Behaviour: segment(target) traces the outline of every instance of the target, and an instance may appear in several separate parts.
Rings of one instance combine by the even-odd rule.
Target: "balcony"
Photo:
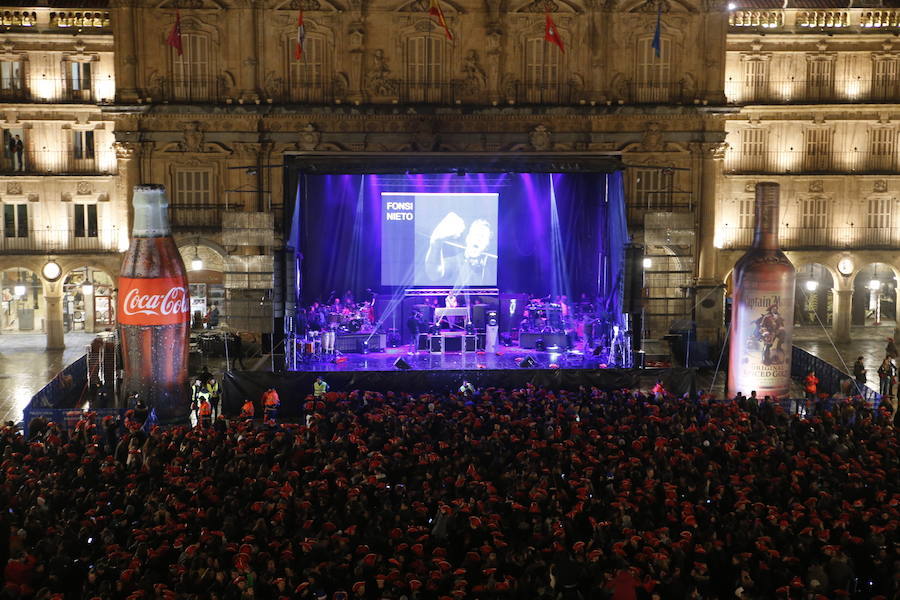
[[[170,220],[172,228],[178,230],[203,230],[220,229],[222,220],[222,213],[225,209],[224,205],[216,204],[194,205],[188,205],[170,204],[169,209]]]
[[[31,10],[19,9],[8,9],[0,10],[0,26],[8,29],[19,30],[35,29],[44,32],[72,29],[85,33],[111,33],[110,13],[104,9],[95,11],[80,9],[61,11],[47,7],[37,7]]]
[[[0,253],[11,254],[51,253],[55,254],[78,253],[94,253],[119,252],[120,232],[118,227],[112,227],[98,231],[98,235],[91,237],[76,237],[73,231],[69,230],[38,229],[28,230],[27,235],[20,237],[13,234],[27,232],[4,231],[0,233]]]
[[[870,30],[875,31],[896,28],[900,23],[900,10],[894,9],[851,8],[846,9],[823,8],[819,9],[754,9],[734,10],[729,12],[729,23],[730,33],[752,33],[774,31],[781,33],[826,32],[846,32],[861,33]]]
[[[897,228],[843,227],[829,227],[801,228],[782,225],[779,229],[779,238],[782,250],[843,249],[900,249],[900,232]],[[749,247],[753,239],[754,229],[730,227],[727,224],[720,229],[721,247],[725,249],[741,249]]]
[[[0,157],[0,175],[65,175],[69,174],[88,175],[109,175],[117,173],[117,163],[114,151],[110,150],[100,151],[94,151],[92,156],[87,156],[70,151],[32,150],[26,150],[22,157],[24,165],[19,168],[16,160],[9,154],[7,150],[3,148],[3,153]]]
[[[773,81],[741,80],[729,79],[725,84],[725,93],[729,103],[736,104],[780,104],[861,103],[895,103],[900,101],[900,80],[855,78],[824,83],[809,82],[802,80]]]
[[[115,94],[113,77],[109,76],[102,78],[95,78],[91,81],[78,84],[73,84],[71,80],[33,76],[27,79],[0,79],[0,101],[8,102],[67,104],[95,104],[99,102],[111,101]]]
[[[163,99],[174,102],[217,102],[225,99],[225,81],[214,77],[198,77],[192,78],[159,79],[150,90],[153,101]]]
[[[895,174],[900,168],[896,154],[875,155],[866,151],[852,150],[818,154],[810,154],[800,151],[774,151],[751,154],[745,154],[735,151],[727,152],[725,158],[725,172],[731,174],[784,174],[823,173],[846,174],[850,173],[861,174]]]

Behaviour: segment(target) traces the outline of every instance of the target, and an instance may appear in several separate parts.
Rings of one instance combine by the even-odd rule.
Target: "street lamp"
[[[805,287],[807,291],[811,292],[815,292],[817,290],[818,286],[818,281],[814,280],[807,280],[805,283]]]

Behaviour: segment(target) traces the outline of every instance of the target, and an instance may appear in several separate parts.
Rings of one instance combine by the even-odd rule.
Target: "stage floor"
[[[499,370],[520,369],[519,363],[527,357],[532,357],[536,363],[532,368],[545,369],[555,365],[561,369],[588,369],[607,368],[600,358],[592,355],[586,356],[578,351],[571,351],[562,353],[532,350],[513,346],[500,346],[495,353],[477,352],[432,354],[426,351],[410,352],[411,346],[406,345],[395,348],[389,348],[382,352],[372,352],[365,354],[350,353],[340,354],[336,359],[331,356],[316,358],[297,359],[295,371],[330,372],[357,371],[383,371],[400,370],[393,366],[397,358],[402,358],[416,371],[465,370]]]

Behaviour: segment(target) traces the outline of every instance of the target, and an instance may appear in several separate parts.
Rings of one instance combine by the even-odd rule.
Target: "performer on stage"
[[[446,296],[445,303],[446,308],[454,308],[458,307],[458,302],[457,298],[452,291]]]
[[[486,252],[493,237],[493,232],[488,221],[476,218],[467,228],[466,222],[454,212],[449,212],[435,227],[430,237],[429,247],[425,259],[425,267],[428,277],[435,282],[452,282],[459,286],[483,284],[493,279],[496,268],[496,256]],[[457,240],[465,241],[461,245]]]

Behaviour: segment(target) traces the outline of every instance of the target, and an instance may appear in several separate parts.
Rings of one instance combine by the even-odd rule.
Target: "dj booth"
[[[427,351],[433,354],[475,352],[484,348],[484,334],[468,334],[461,332],[444,332],[439,335],[419,334],[417,344],[417,351]]]

